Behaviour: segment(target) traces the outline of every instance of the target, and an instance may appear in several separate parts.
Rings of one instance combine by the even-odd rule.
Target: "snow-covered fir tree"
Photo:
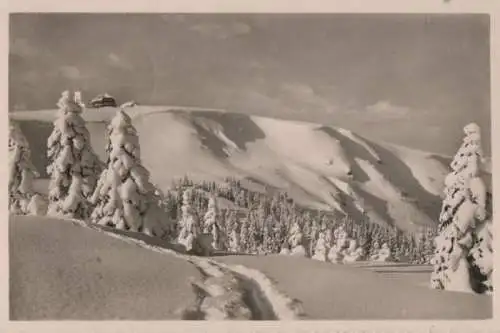
[[[273,218],[271,233],[271,248],[273,253],[279,253],[281,249],[283,242],[281,238],[281,227],[280,222],[274,219]]]
[[[212,245],[213,249],[217,250],[221,250],[223,246],[223,242],[222,238],[223,236],[221,231],[219,213],[216,200],[214,196],[211,196],[208,203],[208,209],[204,217],[204,225],[203,232],[208,233],[212,235]]]
[[[142,232],[148,235],[162,237],[169,228],[170,221],[165,210],[160,207],[159,202],[161,201],[149,179],[150,175],[141,162],[139,139],[130,117],[121,109],[112,120],[108,128],[108,147],[107,166],[102,173],[92,197],[92,203],[96,205],[91,217],[92,222],[102,225],[108,225],[123,230],[129,230],[135,232]]]
[[[163,192],[157,184],[153,184],[154,191],[153,198],[155,199],[158,206],[165,214],[167,223],[161,223],[165,228],[164,238],[168,238],[170,240],[174,240],[177,236],[176,229],[177,225],[174,222],[174,216],[176,212],[176,205],[174,197],[171,192],[172,191]]]
[[[311,256],[312,256],[315,250],[317,241],[319,236],[319,227],[318,223],[316,219],[314,219],[311,224],[311,226],[309,236],[310,241],[309,242],[309,252]]]
[[[239,252],[247,253],[245,252],[247,252],[249,248],[250,238],[249,222],[247,218],[244,218],[240,220],[239,245],[240,245]]]
[[[327,257],[329,261],[336,263],[343,262],[345,254],[345,250],[346,250],[349,244],[349,240],[347,232],[346,233],[344,224],[339,224],[335,229],[333,233],[334,245],[329,248],[328,249]]]
[[[85,105],[82,99],[82,95],[80,91],[76,91],[74,95],[75,102],[83,109],[85,109]]]
[[[291,252],[289,246],[290,248],[288,241],[286,241],[288,240],[284,241],[280,248],[280,250],[279,254],[284,255],[289,255]]]
[[[228,232],[226,228],[227,228],[227,220],[226,222],[227,215],[226,213],[227,209],[220,209],[219,212],[219,222],[218,224],[220,228],[221,237],[220,242],[221,245],[224,250],[227,250],[227,245],[226,247],[227,242],[227,238]]]
[[[326,238],[326,230],[321,230],[319,233],[312,258],[313,259],[321,261],[327,261],[328,259],[328,254],[330,250],[329,246],[328,246]]]
[[[28,141],[22,132],[18,123],[10,121],[9,130],[9,139],[8,143],[9,153],[9,208],[9,212],[20,215],[42,215],[46,213],[46,203],[42,196],[34,191],[33,186],[33,179],[39,175],[31,160],[31,153]]]
[[[259,227],[257,221],[257,217],[254,211],[249,211],[247,218],[249,222],[249,238],[248,247],[247,251],[250,253],[256,253],[258,249],[259,229]]]
[[[198,219],[191,205],[192,203],[192,189],[186,189],[183,194],[182,217],[181,221],[179,222],[181,230],[180,230],[177,241],[178,243],[183,245],[188,252],[198,250],[198,239],[200,236],[202,230],[201,230]]]
[[[270,215],[264,222],[262,238],[262,248],[265,253],[271,253],[272,251],[272,218]]]
[[[49,194],[49,203],[48,214],[73,218],[86,219],[90,212],[88,200],[94,190],[102,165],[91,146],[89,132],[86,127],[84,120],[81,116],[82,108],[70,95],[69,91],[65,91],[57,104],[59,108],[58,117],[54,123],[54,128],[47,142],[47,154],[49,162],[46,172],[50,175]]]
[[[303,244],[304,244],[304,238],[301,226],[298,222],[295,222],[292,227],[290,233],[290,235],[288,239],[288,243],[290,247],[290,251],[292,255],[303,256],[305,257],[307,254],[306,250]]]
[[[473,257],[469,260],[477,233],[486,222],[486,199],[487,195],[485,184],[479,176],[479,165],[483,159],[481,145],[480,128],[474,122],[464,127],[465,137],[461,146],[450,165],[452,171],[445,179],[445,195],[439,220],[439,233],[435,239],[436,250],[432,260],[434,268],[431,278],[431,288],[468,292],[478,291],[473,288],[478,284],[471,275],[472,268],[478,263]],[[486,242],[482,247],[487,248]],[[489,270],[485,269],[485,273]]]
[[[425,264],[429,264],[432,259],[434,253],[436,249],[435,248],[435,243],[434,241],[436,237],[436,232],[432,230],[434,229],[428,228],[425,233],[425,240],[423,246],[422,251],[420,254],[421,259]]]
[[[346,250],[345,248],[344,254],[343,261],[347,263],[351,262],[360,261],[365,258],[364,257],[364,251],[362,247],[358,247],[357,240],[355,239],[349,239],[349,244],[347,248]]]
[[[238,253],[241,251],[240,238],[240,229],[241,225],[238,223],[236,215],[234,211],[231,211],[227,221],[228,229],[228,247],[231,252]]]
[[[378,255],[376,259],[376,261],[385,262],[390,262],[394,261],[391,251],[388,244],[384,242],[381,247],[378,251]]]

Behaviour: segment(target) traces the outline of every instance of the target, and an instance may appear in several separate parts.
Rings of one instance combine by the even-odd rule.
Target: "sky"
[[[87,100],[107,91],[121,103],[132,99],[144,105],[174,105],[219,108],[234,112],[321,123],[350,129],[366,137],[432,152],[451,155],[459,148],[463,135],[462,128],[471,121],[481,125],[485,154],[491,153],[490,126],[489,16],[476,14],[425,15],[411,14],[93,14],[10,14],[9,84],[9,110],[30,110],[54,108],[62,90],[79,89]]]

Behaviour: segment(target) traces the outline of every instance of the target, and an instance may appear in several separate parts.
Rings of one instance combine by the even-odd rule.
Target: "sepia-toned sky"
[[[304,14],[246,15],[180,14],[14,14],[10,16],[9,110],[28,110],[54,108],[61,91],[67,89],[81,89],[87,100],[104,91],[114,95],[120,103],[133,99],[142,104],[196,106],[226,109],[230,111],[317,122],[345,127],[368,137],[424,150],[453,155],[462,140],[462,127],[473,120],[482,127],[485,152],[490,155],[489,17],[484,15]]]

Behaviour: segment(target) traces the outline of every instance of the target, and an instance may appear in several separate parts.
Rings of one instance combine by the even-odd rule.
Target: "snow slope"
[[[238,265],[226,265],[207,258],[187,255],[168,242],[141,234],[92,225],[78,220],[59,220],[46,218],[10,216],[11,271],[10,288],[10,320],[71,319],[87,320],[112,319],[143,320],[176,319],[199,320],[293,320],[301,316],[300,307],[284,293],[276,290],[274,283],[260,272]]]
[[[342,265],[331,264],[305,258],[273,255],[271,256],[239,256],[217,257],[222,262],[233,265],[241,265],[258,270],[276,282],[276,286],[287,293],[290,297],[300,300],[306,319],[321,320],[339,319],[343,320],[398,319],[481,319],[492,318],[492,298],[489,296],[437,291],[422,286],[418,286],[404,278],[397,279],[379,275],[364,269]]]
[[[69,221],[37,217],[10,217],[10,320],[106,320],[227,319],[227,312],[239,319],[277,319],[282,320],[313,319],[484,319],[492,316],[492,300],[490,296],[445,292],[428,289],[407,278],[393,279],[367,270],[381,270],[381,267],[358,268],[320,262],[304,258],[283,256],[219,256],[211,258],[195,257],[176,252],[158,240],[133,233],[108,231],[104,228],[86,226],[84,222]],[[418,267],[418,275],[429,274],[425,267]],[[397,270],[386,265],[384,272]]]
[[[444,177],[447,173],[449,158],[383,143],[376,143],[344,129],[303,122],[279,120],[215,110],[206,110],[190,108],[139,106],[127,109],[139,133],[143,163],[151,172],[152,181],[163,189],[169,187],[172,179],[188,174],[193,179],[221,180],[228,176],[244,177],[256,183],[287,190],[296,201],[313,208],[330,209],[346,212],[356,219],[361,219],[363,213],[368,214],[377,224],[396,225],[405,230],[414,230],[422,226],[436,224],[440,206],[440,198]],[[18,120],[34,152],[33,160],[39,170],[44,170],[46,163],[44,147],[52,126],[55,110],[8,113],[10,117]],[[87,126],[92,135],[92,143],[97,154],[104,159],[105,126],[116,111],[113,107],[100,110],[88,109],[83,116],[88,122]],[[492,178],[490,170],[486,170],[486,179]]]
[[[181,319],[180,309],[188,306],[197,299],[187,278],[201,278],[200,272],[192,265],[180,259],[144,250],[116,239],[76,226],[70,222],[39,217],[17,217],[9,218],[10,264],[10,320],[112,320],[117,319],[140,320],[156,320]]]

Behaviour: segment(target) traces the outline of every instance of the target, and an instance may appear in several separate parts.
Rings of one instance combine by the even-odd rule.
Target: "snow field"
[[[11,216],[9,222],[9,259],[10,319],[15,321],[20,320],[168,320],[181,320],[178,309],[189,305],[196,297],[187,279],[190,276],[196,277],[201,275],[193,265],[182,259],[145,250],[137,246],[75,224],[70,221],[60,220],[47,217],[19,216]]]
[[[246,279],[246,286],[250,289],[258,287],[258,290],[250,291],[253,295],[253,304],[262,304],[269,303],[271,309],[254,309],[254,312],[265,312],[260,315],[270,319],[287,320],[300,319],[304,314],[297,302],[276,289],[276,285],[262,273],[254,269],[250,269],[240,265],[235,266],[224,264],[212,259],[182,254],[170,249],[149,244],[145,241],[107,231],[79,220],[71,219],[70,221],[80,226],[92,229],[110,236],[139,246],[149,250],[174,256],[187,261],[199,268],[207,278],[202,281],[193,281],[194,284],[207,293],[209,297],[205,296],[197,307],[205,319],[209,320],[236,319],[249,319],[250,311],[244,299],[247,292],[242,289]],[[179,310],[182,312],[192,313],[197,311],[191,307]],[[266,299],[261,301],[261,292]]]

